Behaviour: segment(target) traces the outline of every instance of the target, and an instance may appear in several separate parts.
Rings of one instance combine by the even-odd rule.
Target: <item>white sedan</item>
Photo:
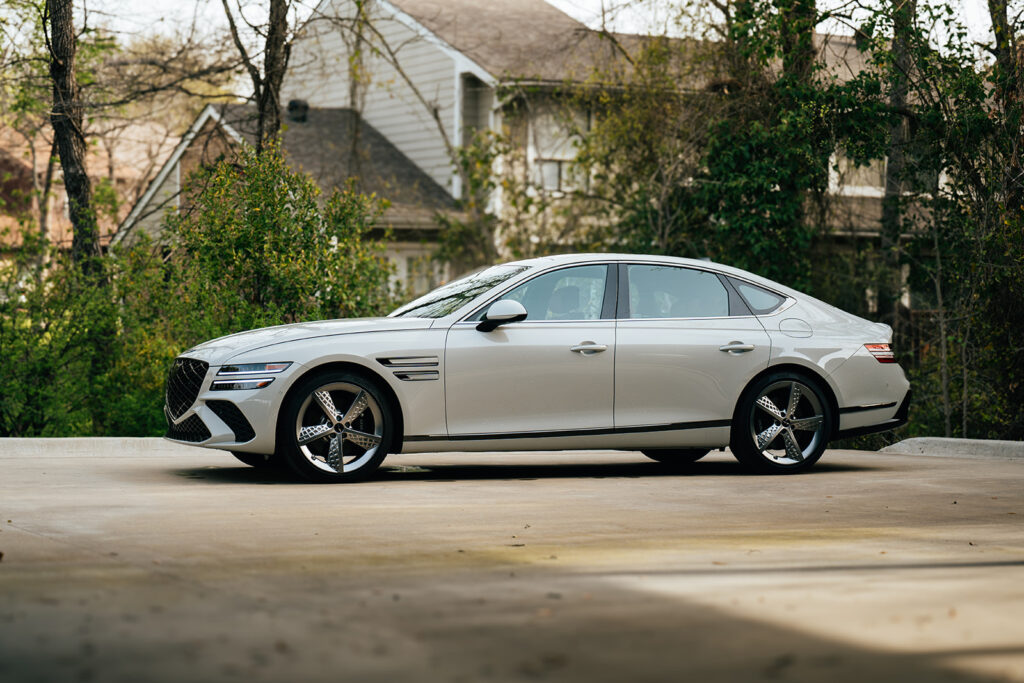
[[[714,263],[667,257],[583,254],[546,257],[494,266],[447,284],[381,318],[309,322],[249,331],[202,343],[175,360],[167,383],[165,412],[170,440],[229,451],[248,464],[285,462],[300,475],[314,481],[348,481],[367,478],[389,453],[468,451],[595,449],[637,450],[660,462],[693,462],[713,449],[729,446],[739,462],[763,472],[804,472],[820,458],[830,439],[893,429],[906,422],[910,387],[890,348],[892,331],[751,273]]]

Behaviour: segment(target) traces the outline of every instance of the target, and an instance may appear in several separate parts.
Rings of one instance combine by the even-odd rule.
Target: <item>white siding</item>
[[[132,228],[132,232],[136,234],[146,233],[156,239],[160,234],[163,217],[167,211],[177,210],[179,204],[181,187],[180,176],[180,164],[175,162],[174,166],[157,188],[150,199],[140,212],[138,220]]]
[[[386,57],[373,55],[371,50],[364,50],[364,65],[370,80],[365,93],[363,117],[376,129],[438,183],[450,191],[455,189],[451,159],[432,114]],[[314,107],[350,107],[349,49],[343,36],[344,19],[352,17],[354,11],[350,0],[335,0],[322,5],[320,12],[341,20],[314,19],[293,48],[292,66],[283,86],[282,99],[305,99]],[[431,107],[436,107],[449,139],[456,145],[461,141],[458,123],[458,71],[455,58],[441,46],[395,19],[381,14],[381,7],[373,13],[376,30],[396,54],[400,68]],[[387,50],[374,38],[375,47],[386,56]]]

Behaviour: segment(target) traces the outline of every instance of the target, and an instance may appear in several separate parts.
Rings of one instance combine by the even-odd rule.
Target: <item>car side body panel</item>
[[[754,376],[768,366],[771,348],[771,340],[755,317],[740,317],[676,319],[664,318],[618,320],[615,377],[615,427],[631,427],[726,419],[730,418],[741,391]],[[733,343],[751,347],[743,350],[721,351]]]
[[[520,433],[612,428],[613,424],[615,349],[615,322],[606,320],[580,321],[528,320],[503,326],[489,332],[478,331],[473,323],[459,323],[450,329],[447,336],[445,371],[445,401],[447,408],[447,430],[431,432],[406,432],[412,435],[462,435],[485,433]],[[572,351],[580,346],[592,346],[596,351]]]

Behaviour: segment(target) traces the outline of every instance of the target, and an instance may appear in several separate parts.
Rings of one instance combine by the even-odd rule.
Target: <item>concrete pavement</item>
[[[906,680],[1024,681],[1024,462],[1004,459],[932,458],[830,450],[812,473],[793,477],[748,476],[725,454],[714,454],[686,469],[672,470],[630,452],[390,456],[379,479],[358,485],[317,487],[242,466],[230,456],[151,440],[0,441],[0,681],[447,681]]]

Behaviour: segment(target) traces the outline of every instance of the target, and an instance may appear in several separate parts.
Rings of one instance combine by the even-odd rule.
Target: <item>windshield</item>
[[[498,265],[472,274],[442,286],[411,302],[400,307],[391,313],[388,317],[439,318],[450,314],[481,294],[506,281],[527,269],[527,266]]]

